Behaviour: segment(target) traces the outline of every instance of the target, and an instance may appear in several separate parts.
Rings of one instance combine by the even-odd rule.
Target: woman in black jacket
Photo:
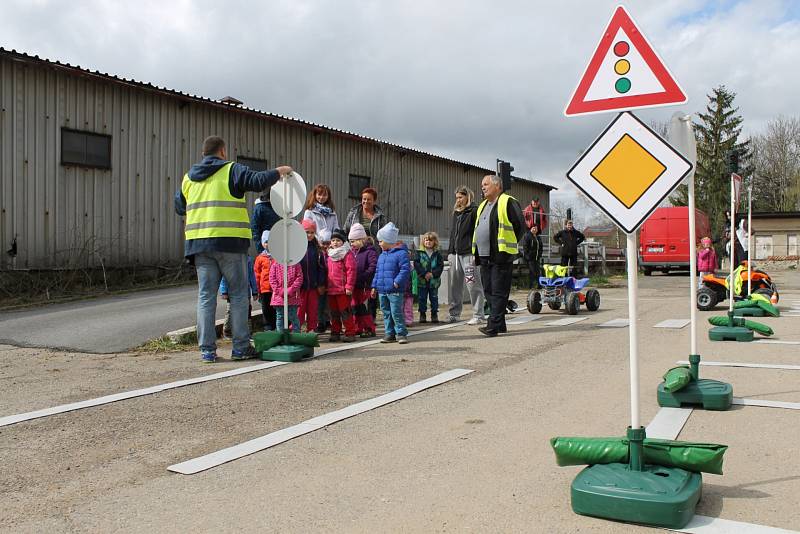
[[[542,256],[542,251],[543,245],[539,233],[538,227],[534,223],[523,237],[520,243],[523,257],[529,269],[529,289],[539,288],[538,280],[541,272],[540,264]]]
[[[484,306],[485,299],[479,271],[476,267],[472,247],[472,241],[477,211],[477,207],[474,201],[474,193],[464,184],[455,189],[455,200],[449,238],[448,259],[450,267],[448,292],[449,308],[449,322],[456,322],[460,320],[463,304],[463,291],[466,283],[473,309],[473,316],[466,324],[475,325],[485,323]]]

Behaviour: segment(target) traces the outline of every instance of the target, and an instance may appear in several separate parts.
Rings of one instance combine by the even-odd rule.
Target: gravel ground
[[[628,329],[599,329],[594,325],[627,315],[624,288],[603,289],[601,310],[569,328],[543,324],[564,314],[547,310],[547,318],[509,328],[509,334],[488,340],[467,325],[411,338],[409,345],[376,345],[256,372],[1,428],[0,529],[4,532],[310,532],[488,532],[631,532],[649,529],[574,515],[569,507],[569,484],[580,468],[557,468],[547,440],[555,435],[622,435],[629,422]],[[727,412],[694,412],[679,438],[729,444],[724,476],[704,475],[704,496],[697,510],[700,514],[790,529],[799,526],[800,471],[793,460],[800,437],[797,411],[739,406]],[[0,417],[17,413],[254,364],[227,362],[202,367],[196,353],[98,355],[0,345]],[[658,410],[654,393],[661,374],[688,354],[688,331],[650,328],[663,319],[688,317],[685,277],[655,276],[641,280],[640,305],[642,420],[646,424]],[[257,437],[457,367],[475,369],[475,373],[250,456],[190,477],[169,473],[167,466]],[[736,396],[800,402],[799,371],[704,367],[703,376],[732,382]],[[800,345],[713,344],[706,339],[707,324],[700,322],[700,350],[705,360],[800,364]],[[781,340],[800,340],[800,318],[766,319]],[[798,276],[787,272],[781,282],[783,307],[800,298]]]

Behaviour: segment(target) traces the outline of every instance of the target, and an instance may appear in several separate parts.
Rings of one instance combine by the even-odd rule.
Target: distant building
[[[309,188],[321,182],[331,185],[340,221],[359,198],[360,190],[368,184],[379,192],[378,203],[407,236],[434,230],[448,237],[455,187],[464,183],[478,192],[481,178],[494,170],[320,125],[247,108],[233,96],[218,101],[0,48],[0,269],[38,269],[177,264],[183,259],[183,220],[173,212],[173,196],[190,165],[199,160],[202,140],[212,134],[226,138],[229,157],[258,170],[281,164],[292,165],[305,178]],[[548,211],[550,186],[516,177],[511,191],[523,204],[537,196]]]
[[[798,234],[800,234],[800,212],[752,212],[753,238],[753,257],[757,260],[764,260],[769,258],[782,259],[797,259],[800,252],[798,245]]]

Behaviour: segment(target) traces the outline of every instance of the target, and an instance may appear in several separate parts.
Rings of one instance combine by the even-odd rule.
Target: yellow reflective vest
[[[503,252],[516,256],[518,253],[518,245],[517,238],[512,225],[508,217],[508,201],[514,198],[505,193],[501,193],[497,200],[498,230],[497,242],[498,252]],[[477,223],[473,233],[472,247],[474,254],[477,254]],[[479,220],[481,214],[488,200],[483,200],[477,209],[476,221]]]
[[[229,162],[205,180],[197,182],[190,179],[188,173],[184,175],[181,190],[186,200],[186,219],[185,232],[186,240],[225,237],[241,238],[249,240],[251,236],[249,216],[246,207],[246,202],[244,198],[237,198],[231,195],[229,188],[229,175],[233,163]]]

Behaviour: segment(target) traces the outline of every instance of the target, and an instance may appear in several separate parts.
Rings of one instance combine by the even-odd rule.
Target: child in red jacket
[[[269,280],[270,265],[274,262],[270,254],[268,246],[269,234],[269,229],[262,232],[261,241],[264,250],[256,257],[254,264],[254,272],[258,288],[259,298],[261,305],[265,331],[270,331],[275,330],[276,324],[276,316],[274,308],[271,305],[272,291]]]
[[[346,235],[342,229],[337,229],[332,232],[330,246],[328,251],[327,266],[328,275],[327,286],[328,305],[331,317],[331,327],[330,342],[340,341],[351,342],[355,341],[356,325],[350,304],[356,281],[356,265],[354,256],[351,254]],[[341,339],[341,332],[344,325],[344,339]]]
[[[283,331],[285,326],[284,311],[284,268],[287,272],[286,295],[288,306],[288,320],[291,332],[300,332],[300,322],[298,316],[298,309],[301,300],[300,295],[303,279],[302,269],[300,264],[285,266],[273,260],[269,273],[269,279],[272,290],[271,304],[276,314],[276,325],[279,332]]]

